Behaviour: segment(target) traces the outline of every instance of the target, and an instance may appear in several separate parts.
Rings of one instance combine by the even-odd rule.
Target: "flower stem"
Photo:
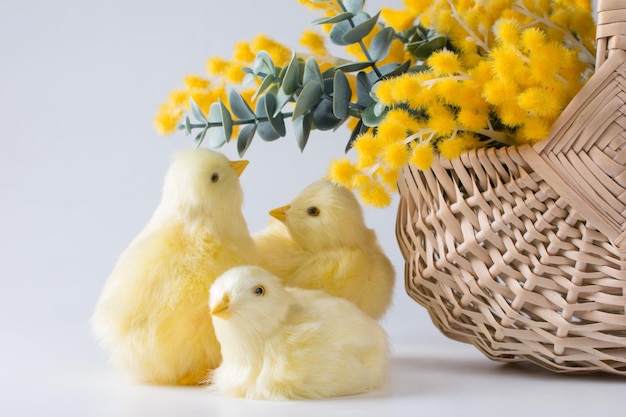
[[[474,38],[478,46],[480,46],[487,54],[490,50],[486,41],[487,40],[483,40],[475,33],[472,30],[460,16],[457,11],[456,8],[451,0],[447,0],[448,3],[451,9],[451,13],[454,18],[465,31],[473,38]]]
[[[553,23],[550,19],[545,16],[538,16],[530,11],[523,2],[517,1],[517,7],[513,5],[512,9],[519,13],[531,18],[535,20],[526,26],[531,26],[536,23],[540,23],[551,29],[556,29],[563,33],[566,40],[574,47],[580,50],[581,55],[585,62],[591,63],[595,63],[595,55],[589,51],[583,43],[579,40],[569,31],[564,30],[562,27]]]
[[[475,132],[483,136],[489,137],[491,142],[496,142],[510,146],[516,144],[516,141],[514,140],[508,135],[504,132],[497,131],[490,129],[482,129]]]
[[[256,123],[265,122],[271,120],[267,117],[258,117],[253,119],[240,119],[232,121],[232,125],[246,125]],[[209,122],[205,123],[193,123],[189,124],[190,129],[195,129],[200,128],[202,129],[206,128],[206,129],[210,128],[223,126],[223,122]],[[282,114],[284,118],[289,118],[294,114],[291,112],[286,112]]]
[[[364,54],[367,61],[372,63],[369,65],[379,78],[382,78],[383,75],[377,67],[373,61],[371,56],[366,46],[362,40],[360,40],[359,45],[361,49]],[[347,12],[348,11],[345,6],[342,0],[336,0],[338,4],[343,12]],[[356,26],[351,18],[349,18],[348,21],[352,27]]]

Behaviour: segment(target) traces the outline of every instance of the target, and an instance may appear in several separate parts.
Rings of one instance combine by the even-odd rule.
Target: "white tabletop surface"
[[[118,256],[150,216],[159,198],[162,178],[172,151],[193,145],[187,136],[157,137],[151,126],[156,108],[187,73],[203,73],[205,58],[214,55],[230,56],[234,43],[262,32],[296,47],[299,34],[316,16],[294,1],[256,2],[242,0],[216,1],[154,1],[4,0],[0,6],[0,306],[0,416],[303,416],[545,416],[626,415],[626,379],[608,376],[562,376],[535,368],[493,363],[473,347],[447,339],[436,330],[425,310],[406,295],[403,286],[403,263],[394,236],[395,208],[366,210],[367,224],[374,228],[398,272],[394,305],[383,321],[393,345],[390,379],[385,389],[366,395],[319,401],[263,402],[224,398],[200,388],[147,386],[135,383],[107,362],[107,355],[90,337],[89,319],[102,286]],[[341,155],[348,132],[344,128],[333,134],[314,133],[303,155],[289,137],[270,144],[256,139],[246,156],[251,162],[241,179],[246,197],[244,212],[252,232],[260,230],[268,219],[267,210],[287,203],[303,186],[324,175],[329,158]],[[233,145],[222,149],[229,157],[237,157]],[[369,1],[369,9],[375,11],[384,1]],[[397,7],[399,0],[384,2]]]

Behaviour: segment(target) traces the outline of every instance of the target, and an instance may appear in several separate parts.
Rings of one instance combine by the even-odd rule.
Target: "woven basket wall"
[[[398,185],[401,197],[397,217],[397,238],[405,260],[406,290],[413,298],[427,309],[435,325],[446,335],[456,340],[473,344],[491,359],[506,361],[529,361],[556,372],[605,372],[626,375],[626,51],[626,0],[600,1],[598,5],[598,56],[596,72],[555,123],[549,139],[533,147],[513,147],[471,151],[452,161],[440,159],[428,172],[407,166]]]

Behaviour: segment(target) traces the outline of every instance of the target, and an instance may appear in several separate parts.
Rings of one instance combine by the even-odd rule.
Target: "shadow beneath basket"
[[[496,392],[508,386],[544,383],[548,385],[558,382],[560,384],[623,384],[626,380],[622,376],[606,373],[578,374],[553,372],[531,363],[513,363],[497,362],[481,356],[469,357],[465,354],[455,355],[452,351],[445,354],[422,352],[422,356],[411,356],[403,355],[392,357],[390,361],[390,382],[387,389],[371,396],[392,398],[403,397],[447,397],[451,391],[462,392],[469,396],[483,394],[487,387]]]
[[[574,380],[579,380],[587,382],[606,382],[610,381],[619,382],[626,382],[626,378],[620,375],[604,372],[582,372],[578,373],[570,372],[557,372],[551,371],[531,362],[515,362],[511,363],[500,363],[501,373],[536,378],[559,380],[569,379]]]

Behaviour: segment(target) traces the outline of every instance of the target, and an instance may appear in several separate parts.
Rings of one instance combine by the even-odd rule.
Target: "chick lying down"
[[[352,191],[326,180],[320,180],[309,185],[287,205],[270,211],[270,215],[276,219],[254,237],[259,254],[260,266],[280,278],[286,286],[322,290],[329,294],[351,301],[372,318],[380,320],[391,304],[395,278],[395,272],[392,264],[381,248],[374,231],[366,226],[363,211]]]
[[[284,287],[280,279],[260,267],[241,265],[222,274],[211,287],[209,304],[216,335],[221,345],[222,364],[210,373],[208,381],[220,393],[241,398],[273,400],[324,398],[362,393],[381,386],[386,379],[388,350],[387,336],[381,326],[352,303],[344,299],[331,296],[322,291]]]

